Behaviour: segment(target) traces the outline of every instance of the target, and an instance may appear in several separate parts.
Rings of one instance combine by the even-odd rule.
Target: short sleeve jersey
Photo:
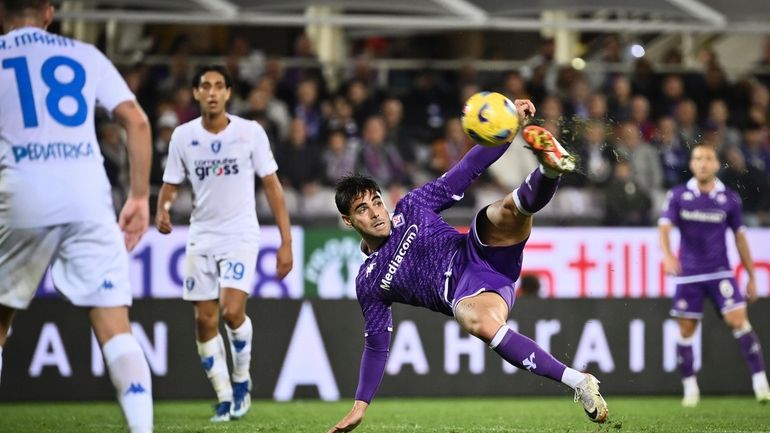
[[[393,302],[414,305],[451,315],[451,300],[447,298],[447,275],[454,255],[462,247],[465,236],[444,221],[438,213],[461,198],[443,177],[412,191],[398,202],[391,217],[392,231],[390,236],[380,248],[365,259],[356,278],[357,296],[363,312],[366,336],[392,330],[392,318],[390,307]]]
[[[192,185],[194,196],[194,208],[191,216],[188,240],[188,251],[201,254],[218,254],[240,249],[258,247],[259,228],[255,206],[255,174],[262,177],[275,173],[277,168],[265,131],[258,123],[228,114],[229,124],[223,131],[214,134],[204,129],[201,118],[195,119],[176,128],[172,134],[163,181],[170,184],[182,184],[187,177]]]
[[[725,187],[721,181],[717,180],[715,188],[709,193],[701,193],[694,178],[685,184],[675,187],[667,194],[659,224],[670,224],[679,228],[681,240],[679,257],[683,276],[713,275],[730,270],[725,234],[728,228],[736,232],[746,228],[743,224],[741,202],[737,193]]]
[[[23,27],[0,37],[0,223],[16,227],[37,227],[83,221],[115,221],[110,185],[106,175],[94,125],[94,111],[97,104],[111,112],[122,102],[136,99],[121,76],[106,57],[92,45],[50,33],[38,28]]]

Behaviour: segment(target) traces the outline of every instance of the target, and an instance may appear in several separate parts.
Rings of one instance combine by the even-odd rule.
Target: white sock
[[[133,433],[140,433],[151,432],[153,427],[153,412],[152,387],[150,371],[142,349],[131,334],[123,333],[115,336],[105,343],[101,349],[112,380],[117,392],[117,398],[126,419],[129,429]]]
[[[752,375],[752,380],[753,388],[755,392],[766,391],[770,390],[770,385],[768,384],[768,380],[765,372],[761,371],[756,373]]]
[[[684,393],[687,395],[694,393],[699,393],[699,389],[697,381],[697,377],[693,375],[682,379],[683,389],[684,387]]]
[[[3,348],[4,347],[0,346],[0,380],[2,376],[2,354]]]
[[[219,402],[231,402],[233,398],[233,393],[230,381],[226,359],[225,348],[223,339],[221,335],[217,333],[217,336],[206,342],[196,342],[202,365],[216,393]]]
[[[230,351],[233,361],[233,367],[232,378],[233,382],[243,382],[250,379],[250,367],[252,343],[252,322],[247,315],[245,321],[236,329],[232,329],[225,325],[230,343]]]
[[[561,382],[573,389],[575,389],[578,384],[587,378],[586,374],[576,370],[569,367],[566,368],[562,375]]]
[[[546,166],[542,164],[540,164],[540,170],[543,175],[548,178],[554,179],[558,178],[561,174],[562,173],[558,171]]]

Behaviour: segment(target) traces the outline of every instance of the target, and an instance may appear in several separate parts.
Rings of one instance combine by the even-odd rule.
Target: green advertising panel
[[[304,229],[304,263],[303,276],[305,291],[305,298],[340,299],[348,298],[355,299],[355,280],[359,267],[363,261],[363,255],[359,247],[360,238],[354,230],[330,229]]]

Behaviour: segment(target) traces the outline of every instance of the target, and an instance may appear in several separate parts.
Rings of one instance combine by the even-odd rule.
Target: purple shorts
[[[671,313],[672,317],[699,319],[703,316],[704,297],[709,296],[722,314],[738,308],[745,307],[746,304],[744,295],[738,288],[737,281],[733,278],[725,278],[698,282],[686,283],[677,285],[675,294],[672,300],[672,306]]]
[[[516,245],[501,247],[484,245],[479,238],[476,228],[477,214],[466,237],[464,245],[458,252],[453,261],[452,272],[449,283],[449,287],[452,311],[461,300],[474,296],[482,292],[491,292],[496,293],[502,297],[510,310],[515,300],[515,282],[518,278],[521,271],[522,261],[522,255],[526,240]],[[486,207],[478,212],[485,211]]]

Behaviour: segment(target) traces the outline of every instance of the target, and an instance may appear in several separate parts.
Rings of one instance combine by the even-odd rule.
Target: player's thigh
[[[188,252],[185,257],[184,270],[184,284],[182,298],[188,301],[214,301],[218,300],[220,295],[219,290],[217,260],[214,255],[208,254],[207,255]],[[216,301],[213,305],[217,305]]]
[[[258,252],[256,249],[244,249],[221,255],[217,257],[217,262],[219,274],[219,284],[221,288],[234,289],[245,293],[247,297],[251,294],[256,267],[256,263]],[[241,299],[240,296],[235,299]]]
[[[66,224],[64,228],[63,237],[52,266],[52,276],[56,289],[76,306],[91,307],[126,307],[131,305],[132,297],[129,280],[128,255],[120,229],[115,222],[98,222],[91,221]]]
[[[0,304],[15,309],[26,309],[34,296],[48,266],[54,256],[62,238],[63,226],[59,226],[25,229],[10,228],[6,226],[0,225]]]
[[[489,244],[484,242],[479,233],[484,230],[483,226],[490,223],[483,223],[486,219],[481,216],[485,213],[483,208],[477,215],[472,223],[467,236],[464,253],[469,266],[480,269],[489,268],[499,273],[512,280],[518,279],[520,268],[521,270],[523,250],[526,243],[526,239],[514,245],[499,245]]]
[[[681,283],[676,285],[675,293],[672,299],[672,307],[670,312],[671,316],[678,318],[700,320],[703,315],[703,310],[704,300],[706,296],[706,289],[703,282],[693,282],[689,283]]]
[[[509,194],[505,198],[492,203],[479,211],[474,218],[473,224],[479,240],[482,244],[495,247],[503,247],[516,245],[524,241],[529,237],[532,227],[532,217],[519,212]]]
[[[706,283],[706,288],[708,295],[712,300],[716,307],[725,318],[732,312],[738,310],[744,310],[745,317],[746,300],[743,294],[739,288],[735,278],[722,278],[724,279],[712,280]],[[736,318],[741,314],[738,313],[730,316]]]

